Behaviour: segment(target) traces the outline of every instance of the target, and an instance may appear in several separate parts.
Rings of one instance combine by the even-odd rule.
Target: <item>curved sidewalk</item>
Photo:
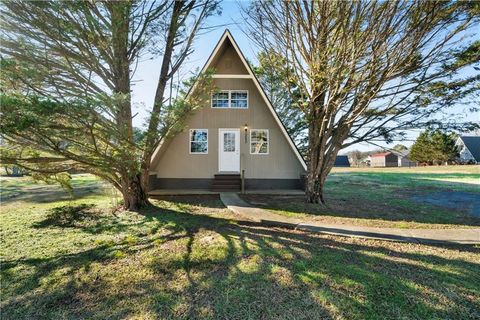
[[[325,224],[313,221],[310,222],[294,218],[287,217],[275,214],[263,209],[257,208],[252,206],[243,200],[235,193],[220,193],[221,200],[227,208],[250,221],[258,222],[270,226],[283,227],[314,232],[344,236],[386,240],[419,243],[445,243],[468,244],[480,244],[480,229],[412,229],[382,228],[355,226],[336,224]]]

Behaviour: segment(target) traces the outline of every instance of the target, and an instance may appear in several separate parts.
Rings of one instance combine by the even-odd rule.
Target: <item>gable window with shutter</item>
[[[250,132],[250,154],[254,154],[265,155],[269,154],[269,130],[265,129],[251,129]]]

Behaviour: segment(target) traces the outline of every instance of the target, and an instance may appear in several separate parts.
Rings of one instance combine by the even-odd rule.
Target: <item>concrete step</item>
[[[221,183],[219,184],[214,182],[213,184],[212,182],[212,186],[213,188],[218,187],[236,187],[240,188],[241,184],[239,183]]]
[[[239,179],[240,181],[240,174],[215,174],[214,176],[215,180],[235,179]]]
[[[234,180],[228,179],[230,180],[225,179],[221,179],[219,180],[214,180],[212,183],[212,185],[230,185],[228,184],[237,185],[241,185],[241,180]]]

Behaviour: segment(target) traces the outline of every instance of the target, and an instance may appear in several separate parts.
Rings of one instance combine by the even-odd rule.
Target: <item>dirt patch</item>
[[[410,199],[416,202],[422,203],[426,203],[447,208],[461,210],[470,214],[477,217],[480,217],[480,194],[476,193],[472,193],[457,191],[445,191],[441,192],[437,192],[417,195],[410,197]]]

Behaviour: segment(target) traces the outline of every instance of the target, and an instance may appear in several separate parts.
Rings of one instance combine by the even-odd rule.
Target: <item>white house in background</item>
[[[460,136],[456,142],[456,146],[458,147],[460,160],[465,163],[469,163],[480,164],[480,136]]]

